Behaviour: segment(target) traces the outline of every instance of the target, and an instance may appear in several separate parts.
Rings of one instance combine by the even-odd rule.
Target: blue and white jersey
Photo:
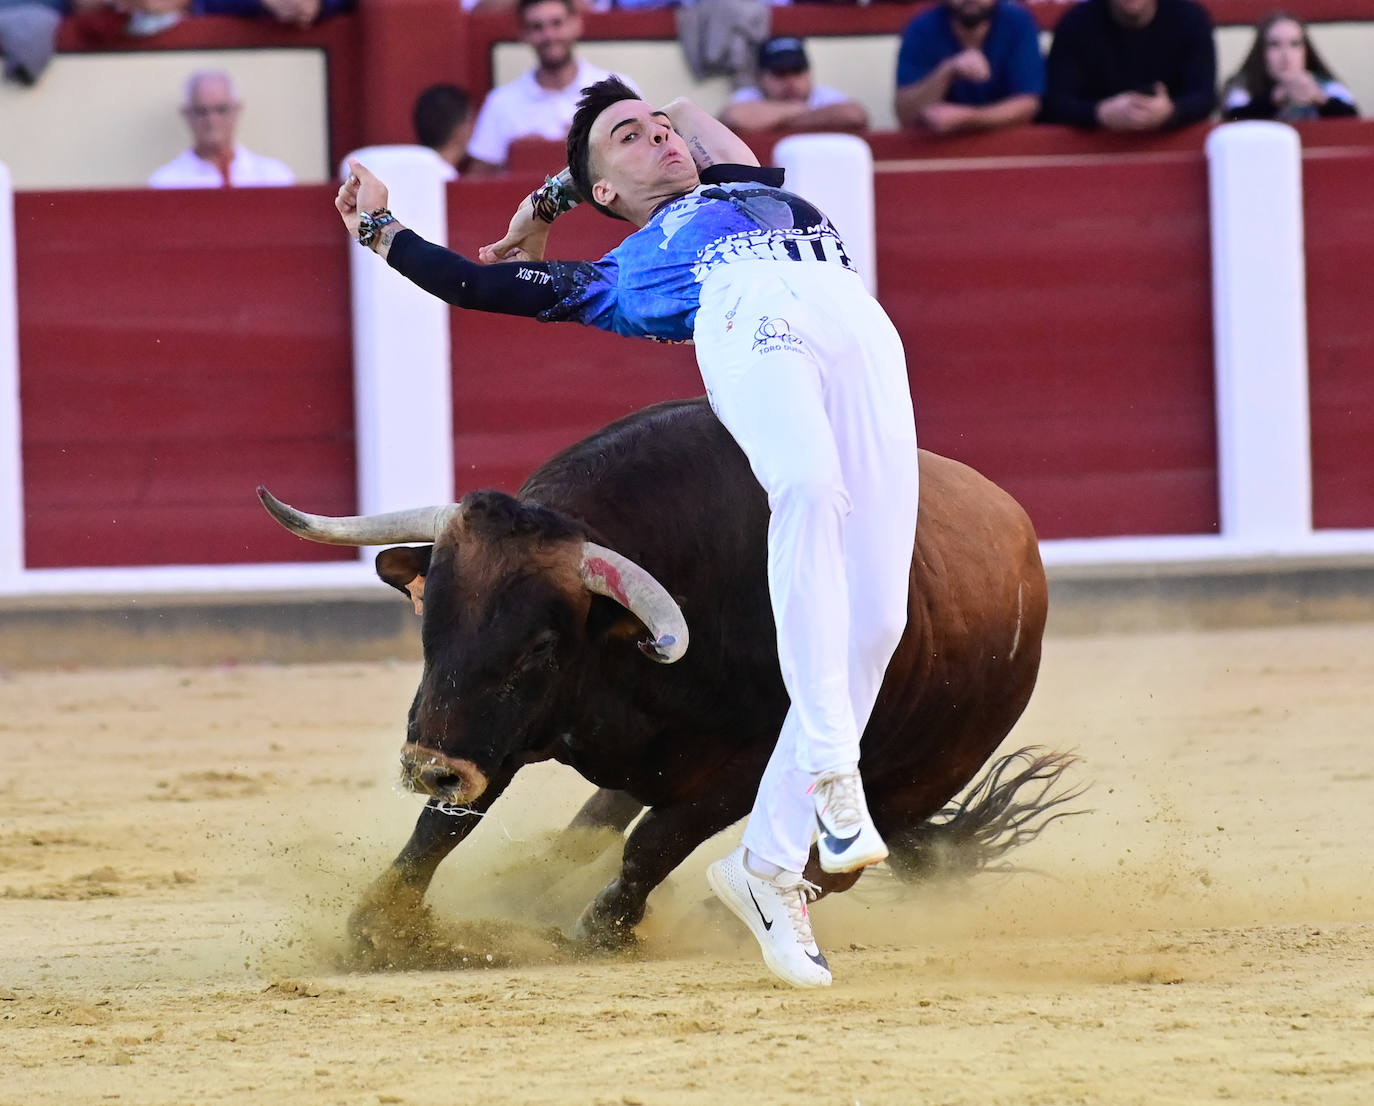
[[[752,181],[707,183],[665,204],[639,229],[598,262],[546,262],[559,299],[536,316],[545,321],[574,321],[624,335],[674,341],[691,339],[703,280],[717,266],[741,259],[831,263],[854,269],[839,236],[826,217],[805,200],[778,187]]]

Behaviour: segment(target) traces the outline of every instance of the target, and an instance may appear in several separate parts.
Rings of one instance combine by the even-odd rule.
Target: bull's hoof
[[[638,950],[641,940],[634,931],[635,922],[628,920],[625,912],[612,905],[619,897],[614,893],[618,888],[618,883],[613,883],[588,905],[580,917],[574,929],[574,938],[587,953],[612,953],[621,954]]]
[[[432,952],[426,955],[424,950],[432,950],[438,941],[431,912],[423,902],[423,892],[406,884],[391,873],[386,873],[371,885],[349,917],[347,924],[349,943],[344,966],[353,970],[368,971],[398,970],[417,967],[416,956],[424,956],[427,961],[432,959]]]

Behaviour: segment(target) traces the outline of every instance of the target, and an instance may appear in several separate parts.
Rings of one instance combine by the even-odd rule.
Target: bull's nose
[[[466,803],[475,800],[486,788],[488,782],[484,773],[472,762],[463,758],[450,757],[438,751],[411,743],[404,747],[401,756],[402,782],[408,789],[424,794],[435,796],[449,803]]]

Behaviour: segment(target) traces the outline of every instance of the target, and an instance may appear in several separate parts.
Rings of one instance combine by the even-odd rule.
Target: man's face
[[[1148,25],[1155,17],[1157,10],[1157,0],[1110,0],[1110,7],[1113,16],[1120,25],[1132,28],[1140,28]]]
[[[187,104],[181,109],[192,133],[194,150],[202,156],[222,154],[232,149],[240,106],[234,99],[228,82],[219,77],[209,77],[197,80]]]
[[[581,17],[575,14],[560,0],[546,0],[526,8],[522,14],[522,38],[536,53],[540,67],[544,69],[557,69],[571,61],[574,47],[582,32]]]
[[[699,184],[699,174],[684,140],[672,127],[666,114],[639,100],[624,100],[609,106],[597,117],[589,133],[590,173],[594,198],[606,207],[621,210],[615,205],[618,199],[632,210],[666,197],[688,191]]]
[[[956,21],[966,27],[976,27],[989,19],[995,4],[996,0],[946,0],[947,5]]]
[[[807,102],[812,90],[812,79],[809,69],[792,70],[776,72],[761,68],[757,75],[758,88],[767,101]]]

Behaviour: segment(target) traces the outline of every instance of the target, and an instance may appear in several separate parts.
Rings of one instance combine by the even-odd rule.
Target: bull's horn
[[[459,509],[454,505],[434,506],[373,515],[333,517],[305,513],[279,501],[264,486],[258,486],[257,493],[268,512],[284,527],[302,538],[325,544],[361,546],[386,544],[396,542],[433,542],[446,526],[453,512]]]
[[[653,640],[641,644],[641,649],[652,659],[661,663],[672,663],[681,658],[688,647],[688,627],[680,608],[659,582],[647,571],[626,557],[606,547],[585,541],[579,574],[588,590],[615,600],[636,616],[648,627]]]

